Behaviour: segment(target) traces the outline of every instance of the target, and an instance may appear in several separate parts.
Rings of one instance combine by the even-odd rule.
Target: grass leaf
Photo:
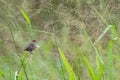
[[[108,51],[107,49],[108,54],[107,52],[108,58],[108,63],[107,67],[108,71],[107,70],[108,76],[109,79],[107,80],[113,80],[113,55],[112,51],[114,43],[113,39],[112,41],[111,39],[108,44]]]
[[[84,61],[86,65],[89,72],[90,76],[92,79],[92,80],[96,80],[96,75],[95,75],[91,65],[90,64],[87,58],[83,55],[82,56]]]
[[[96,80],[101,80],[101,79],[103,75],[104,69],[105,71],[104,65],[100,65],[98,71]]]
[[[5,78],[5,76],[3,72],[1,70],[0,72],[0,76],[4,78]]]
[[[61,59],[63,62],[65,66],[65,67],[69,74],[69,80],[77,80],[77,78],[71,66],[67,60],[64,54],[60,48],[58,47],[59,54],[61,58]]]
[[[96,55],[96,59],[97,71],[97,80],[101,80],[104,70],[105,70],[104,65],[104,63],[103,65],[99,59],[98,55]]]
[[[20,10],[23,16],[27,22],[28,23],[30,24],[31,23],[29,18],[27,14],[22,10]]]
[[[18,74],[18,80],[22,80],[23,72],[20,70]]]

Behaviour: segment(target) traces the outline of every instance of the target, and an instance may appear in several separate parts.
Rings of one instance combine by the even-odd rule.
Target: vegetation
[[[120,19],[120,0],[0,0],[0,80],[57,80],[120,80],[120,56],[119,52],[120,48],[120,37],[119,39],[120,29],[119,25]],[[34,39],[36,40],[39,47],[30,54],[29,52],[23,52],[26,45]],[[15,74],[18,70],[17,79],[16,78]]]

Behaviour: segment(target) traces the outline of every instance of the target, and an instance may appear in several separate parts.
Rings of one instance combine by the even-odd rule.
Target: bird
[[[36,49],[37,45],[36,44],[37,41],[36,40],[32,40],[32,42],[30,42],[24,50],[25,51],[27,51],[31,53],[32,51]]]

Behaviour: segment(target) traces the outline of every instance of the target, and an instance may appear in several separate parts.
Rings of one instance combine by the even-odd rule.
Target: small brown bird
[[[28,44],[28,45],[25,49],[24,51],[32,52],[36,47],[36,43],[37,41],[36,40],[32,40],[32,42]]]

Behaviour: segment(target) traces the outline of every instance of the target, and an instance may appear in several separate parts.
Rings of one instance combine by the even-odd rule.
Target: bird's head
[[[36,40],[32,40],[32,42],[38,42]]]

